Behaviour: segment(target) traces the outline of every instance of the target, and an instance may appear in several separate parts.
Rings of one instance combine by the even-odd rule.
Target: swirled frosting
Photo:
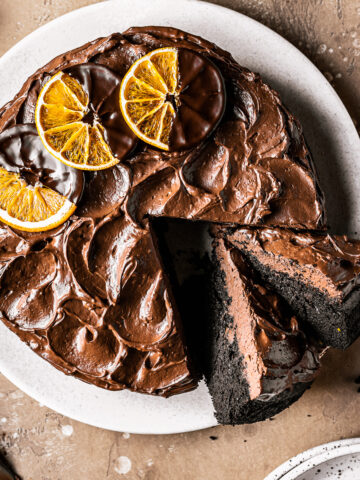
[[[34,124],[34,111],[40,89],[49,76],[61,71],[68,71],[86,84],[88,72],[96,69],[82,64],[97,65],[121,78],[136,59],[154,49],[167,46],[189,50],[212,61],[224,77],[227,96],[225,113],[215,132],[194,147],[180,152],[161,152],[139,142],[136,148],[110,170],[85,173],[85,188],[75,214],[63,225],[54,231],[37,234],[16,232],[5,226],[0,227],[0,309],[2,321],[36,352],[64,372],[109,389],[129,388],[136,391],[167,396],[194,388],[196,384],[185,348],[179,319],[169,285],[163,270],[148,217],[161,216],[256,225],[262,224],[314,228],[322,228],[324,224],[323,197],[318,185],[313,164],[298,122],[283,106],[277,94],[255,74],[238,65],[231,55],[205,40],[172,28],[158,27],[140,27],[99,39],[59,56],[30,76],[18,94],[0,110],[0,132],[24,124]],[[113,152],[121,152],[120,137],[110,134],[108,140]],[[129,153],[134,145],[129,141]]]

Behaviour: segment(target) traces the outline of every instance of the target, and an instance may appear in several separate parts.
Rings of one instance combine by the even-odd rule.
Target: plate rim
[[[336,108],[342,118],[346,123],[348,128],[352,128],[357,135],[354,123],[337,93],[317,67],[298,49],[287,40],[273,30],[259,22],[237,11],[215,4],[209,3],[203,0],[177,0],[177,3],[197,5],[201,9],[203,5],[216,11],[222,11],[234,16],[241,16],[242,20],[254,25],[271,35],[284,45],[288,50],[292,51],[307,64],[311,67],[314,74],[321,78],[323,84],[327,86],[329,92],[337,103]],[[27,35],[12,47],[0,57],[0,64],[23,50],[29,40],[41,35],[48,30],[50,30],[57,24],[66,23],[68,19],[81,14],[85,11],[100,10],[111,3],[118,4],[120,0],[106,0],[101,2],[79,8],[65,14],[43,25]],[[6,378],[32,398],[54,409],[48,400],[32,390],[31,385],[27,385],[26,382],[19,379],[6,368],[2,364],[0,355],[0,369]],[[195,431],[216,426],[217,424],[213,419],[209,419],[208,423],[201,426],[196,425],[191,428],[187,426],[186,429],[179,427],[166,432],[151,431],[147,430],[143,431],[141,429],[127,430],[131,433],[146,434],[170,434]],[[56,407],[55,411],[75,420],[101,428],[117,431],[123,431],[116,427],[111,428],[89,420],[80,419],[76,415],[60,409]],[[144,0],[132,0],[136,3],[145,3]],[[19,343],[23,344],[20,339],[16,338]],[[8,330],[9,334],[16,335]]]
[[[315,466],[319,465],[325,461],[353,453],[352,450],[360,452],[360,437],[354,437],[321,444],[306,450],[287,460],[280,465],[266,476],[263,480],[296,480],[298,477],[293,478],[288,476],[289,474],[305,473],[307,472],[298,472],[297,469],[307,463],[312,462],[309,466],[312,468]],[[332,455],[328,458],[324,458],[326,454],[333,451],[341,453],[338,455]],[[343,453],[346,448],[350,451]],[[358,448],[353,449],[354,446]]]

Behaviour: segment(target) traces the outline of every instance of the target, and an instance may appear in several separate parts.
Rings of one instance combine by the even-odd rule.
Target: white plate
[[[0,59],[0,104],[4,103],[14,95],[28,75],[55,56],[95,38],[138,25],[172,25],[202,36],[230,51],[239,62],[253,70],[259,71],[281,93],[284,100],[301,120],[320,173],[323,188],[328,192],[328,207],[332,226],[345,229],[351,224],[351,230],[360,230],[360,194],[356,186],[359,139],[348,113],[330,85],[313,64],[294,47],[269,29],[245,16],[218,6],[194,0],[115,0],[93,5],[70,13],[40,28],[21,41]],[[108,429],[138,433],[176,433],[206,428],[216,424],[210,398],[204,385],[195,391],[165,400],[127,392],[108,392],[64,375],[37,356],[1,323],[0,328],[0,369],[11,381],[28,394],[51,408],[67,416],[86,423]],[[337,186],[333,192],[330,188],[334,182]]]
[[[355,480],[360,478],[360,438],[354,438],[333,442],[316,447],[306,451],[298,455],[281,465],[263,480],[328,480],[341,478],[341,480]]]

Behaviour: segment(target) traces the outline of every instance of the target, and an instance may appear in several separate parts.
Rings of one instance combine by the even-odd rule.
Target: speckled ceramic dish
[[[349,224],[353,231],[360,231],[360,191],[358,184],[357,166],[359,147],[359,138],[348,114],[334,90],[313,64],[294,47],[269,29],[245,16],[224,8],[195,0],[112,0],[75,11],[44,26],[25,38],[0,59],[0,105],[12,98],[29,75],[56,55],[80,45],[97,37],[124,30],[131,26],[152,25],[174,26],[209,39],[230,52],[243,65],[262,74],[271,85],[280,92],[284,101],[302,122],[307,140],[313,153],[327,199],[328,215],[332,228],[345,233]],[[176,433],[206,428],[216,424],[210,397],[204,384],[194,391],[167,399],[146,396],[125,391],[109,392],[66,376],[42,360],[0,322],[0,369],[13,383],[40,402],[65,415],[83,422],[104,428],[135,433]]]
[[[337,479],[346,480],[354,480],[360,478],[360,438],[354,438],[333,442],[316,447],[306,451],[294,457],[280,466],[263,480],[333,480]]]

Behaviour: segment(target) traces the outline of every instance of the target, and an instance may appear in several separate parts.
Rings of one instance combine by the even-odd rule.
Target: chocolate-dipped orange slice
[[[47,152],[37,134],[36,128],[32,125],[18,125],[4,131],[0,135],[0,220],[16,229],[32,232],[38,232],[52,229],[65,222],[76,209],[76,205],[81,196],[84,182],[83,173],[60,163]]]
[[[183,150],[196,146],[210,134],[218,124],[224,112],[225,106],[225,90],[223,78],[217,67],[205,57],[189,50],[168,47],[155,50],[137,60],[130,68],[122,80],[120,91],[120,106],[126,122],[136,135],[145,142],[160,149],[170,151]]]
[[[99,170],[111,167],[117,163],[133,149],[137,142],[137,138],[124,121],[118,102],[120,79],[114,72],[103,66],[92,64],[82,64],[57,73],[46,82],[39,95],[36,106],[35,120],[38,133],[46,149],[56,158],[67,165],[81,170]]]

